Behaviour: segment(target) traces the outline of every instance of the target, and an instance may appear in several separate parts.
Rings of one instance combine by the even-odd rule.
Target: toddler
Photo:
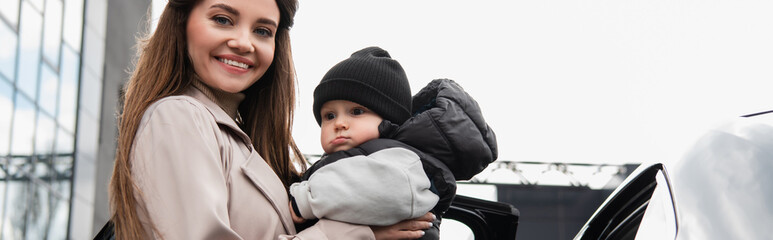
[[[449,207],[455,194],[457,180],[467,180],[497,158],[496,137],[482,118],[478,104],[453,81],[445,79],[433,81],[412,98],[406,74],[398,62],[391,58],[388,52],[378,47],[369,47],[353,53],[350,57],[331,68],[314,91],[314,115],[321,128],[321,142],[325,155],[304,173],[303,180],[290,186],[291,210],[297,223],[304,219],[324,218],[352,223],[375,226],[391,225],[402,220],[419,217],[431,211],[436,217],[431,228],[425,232],[423,239],[438,239],[438,227],[442,216]]]

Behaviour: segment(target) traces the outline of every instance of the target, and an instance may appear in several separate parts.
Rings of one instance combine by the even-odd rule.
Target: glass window
[[[38,11],[42,11],[43,9],[44,0],[26,0],[26,2],[28,2],[32,4]]]
[[[71,182],[73,170],[73,156],[60,156],[62,155],[55,157],[52,164],[53,168],[53,176],[52,187],[55,192],[57,192],[62,199],[69,200],[70,198],[70,194]]]
[[[8,162],[8,158],[11,158],[8,156],[0,156],[0,184],[4,184],[6,177],[7,177],[5,169],[7,168]],[[4,198],[3,197],[3,191],[0,191],[0,199]],[[2,210],[0,207],[0,213]],[[1,217],[3,215],[1,214],[0,214]],[[6,185],[2,185],[3,187]],[[0,204],[1,207],[2,205],[3,204]],[[0,222],[2,221],[0,218]]]
[[[16,101],[13,124],[12,129],[11,154],[19,156],[30,156],[33,152],[33,144],[35,117],[36,112],[35,107],[28,99],[17,92],[16,97]]]
[[[58,121],[63,128],[67,129],[70,133],[74,133],[76,116],[78,91],[80,60],[80,56],[69,47],[64,47],[62,53],[62,63],[60,71],[61,83],[59,89],[59,104]]]
[[[51,212],[50,221],[51,219],[50,225],[48,229],[48,240],[65,240],[67,236],[67,229],[69,217],[69,200],[57,198],[55,203],[51,204],[50,214]],[[69,189],[68,187],[67,193],[69,193]]]
[[[4,156],[8,154],[9,150],[11,129],[11,121],[13,117],[13,100],[12,102],[13,92],[12,85],[0,76],[0,156]]]
[[[17,34],[10,28],[6,25],[0,22],[0,40],[3,44],[3,47],[0,47],[0,74],[4,75],[8,79],[14,79],[15,70],[16,62],[17,40]]]
[[[6,165],[6,174],[9,176],[7,181],[11,182],[18,181],[28,181],[27,173],[30,171],[31,167],[30,163],[31,159],[28,155],[23,157],[12,157]]]
[[[74,144],[73,135],[70,133],[60,128],[58,131],[56,139],[55,149],[54,153],[57,155],[70,155],[74,154]]]
[[[19,6],[20,0],[0,0],[0,6],[2,6],[2,8],[0,8],[0,14],[2,14],[2,17],[14,25],[14,27],[18,24],[18,20]]]
[[[20,44],[19,62],[17,70],[18,74],[17,87],[28,95],[32,99],[36,98],[38,78],[38,68],[40,60],[40,53],[42,21],[42,17],[30,4],[25,1],[22,5],[20,29]]]
[[[49,154],[44,155],[37,155],[37,158],[35,160],[34,167],[29,175],[37,179],[35,181],[45,182],[46,185],[50,184],[51,179],[51,175],[53,172],[51,167],[53,155]]]
[[[51,187],[58,200],[58,205],[52,205],[51,214],[52,225],[49,230],[52,234],[48,235],[63,238],[66,234],[54,234],[54,232],[66,232],[69,215],[69,205],[71,189],[73,158],[72,156],[59,156],[54,158],[52,166],[53,166],[51,174],[52,178]]]
[[[10,174],[9,179],[6,184],[6,194],[5,215],[2,233],[2,239],[23,239],[25,221],[25,217],[27,210],[28,188],[29,181],[23,176],[15,176]],[[14,159],[13,161],[20,159]],[[27,161],[22,159],[21,161]]]
[[[51,116],[55,116],[56,112],[57,98],[59,79],[55,72],[45,63],[41,62],[41,75],[39,99],[38,98],[39,107],[45,111]]]
[[[78,52],[80,52],[81,46],[82,35],[83,21],[83,0],[65,0],[64,5],[64,14],[63,35],[64,41],[68,44]]]
[[[7,175],[6,174],[4,169],[5,169],[7,158],[3,156],[0,156],[0,167],[2,167],[2,169],[0,169],[0,226],[2,226],[4,221],[4,214],[5,210],[3,206],[5,206],[6,184]],[[2,230],[0,227],[0,231]]]
[[[69,200],[70,189],[70,180],[72,176],[74,149],[74,136],[60,128],[57,133],[54,156],[49,171],[49,173],[52,178],[51,183],[54,190],[65,200]]]
[[[51,204],[56,202],[56,198],[51,196],[48,189],[42,185],[32,183],[30,186],[30,198],[28,202],[27,227],[25,234],[25,239],[46,239],[45,233],[46,234],[48,227],[49,218],[51,213],[49,208]]]
[[[53,150],[55,133],[56,129],[54,120],[49,116],[39,111],[38,116],[37,128],[35,140],[35,151],[36,155],[42,155],[51,154]]]
[[[38,116],[38,120],[35,141],[35,154],[36,158],[34,164],[34,168],[31,176],[48,183],[50,180],[52,156],[54,146],[54,142],[56,130],[54,119],[39,111]]]
[[[62,29],[62,4],[61,0],[48,0],[46,3],[44,25],[44,37],[43,41],[44,43],[43,48],[44,57],[54,66],[58,66],[60,47],[61,49]]]

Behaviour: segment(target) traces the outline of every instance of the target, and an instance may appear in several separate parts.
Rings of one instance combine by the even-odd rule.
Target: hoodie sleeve
[[[422,167],[418,154],[404,148],[387,148],[368,155],[360,155],[343,158],[318,169],[305,181],[293,184],[290,188],[290,193],[294,199],[298,210],[303,218],[325,218],[340,221],[359,224],[384,226],[393,224],[405,219],[415,218],[424,215],[434,207],[439,197],[430,191],[430,182]]]

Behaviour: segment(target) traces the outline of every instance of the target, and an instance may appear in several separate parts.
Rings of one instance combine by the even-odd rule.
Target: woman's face
[[[278,26],[280,15],[276,2],[272,0],[203,0],[192,9],[187,25],[187,35],[188,51],[195,71],[205,84],[211,87],[232,93],[241,92],[253,84],[267,71],[273,60],[275,45],[275,36]]]

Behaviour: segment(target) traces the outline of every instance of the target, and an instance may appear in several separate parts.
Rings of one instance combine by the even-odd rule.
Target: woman
[[[380,239],[418,238],[430,223],[431,215],[381,228],[353,225],[325,219],[297,234],[288,207],[287,187],[299,174],[293,165],[304,166],[302,157],[291,136],[294,101],[294,72],[288,31],[292,25],[297,4],[296,0],[170,0],[160,19],[155,33],[140,46],[138,62],[126,89],[123,112],[120,117],[118,149],[110,190],[112,217],[118,239],[265,239],[288,238],[313,239]]]

